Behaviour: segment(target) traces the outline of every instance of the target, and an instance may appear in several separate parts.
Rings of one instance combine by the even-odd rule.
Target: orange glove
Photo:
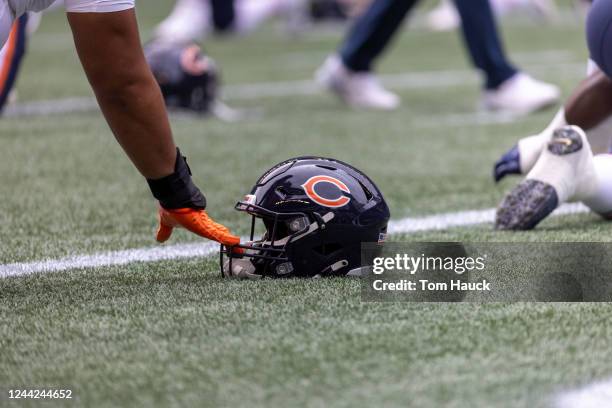
[[[159,212],[159,227],[157,231],[156,238],[157,242],[165,242],[170,238],[173,228],[184,228],[198,235],[211,240],[216,241],[226,246],[231,247],[240,243],[240,238],[231,234],[228,228],[213,221],[208,215],[205,210],[197,209],[185,208],[173,210],[168,210],[160,207]]]

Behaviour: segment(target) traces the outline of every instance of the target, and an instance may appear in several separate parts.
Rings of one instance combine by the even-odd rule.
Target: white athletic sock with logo
[[[518,148],[520,155],[520,169],[523,174],[528,173],[534,166],[546,144],[551,138],[555,130],[559,128],[567,125],[567,121],[565,117],[565,112],[564,108],[561,108],[546,129],[539,134],[531,136],[521,139],[518,143]]]
[[[568,125],[563,107],[557,114],[547,128],[539,134],[521,139],[518,143],[518,147],[520,155],[520,168],[523,175],[532,169],[546,145],[551,138],[555,130],[561,127]],[[612,133],[612,115],[596,126],[586,131],[586,135],[591,147],[593,154],[599,154],[608,153],[611,147]]]
[[[580,138],[579,143],[573,142],[561,133],[560,137],[554,136],[543,150],[539,158],[526,178],[547,183],[554,188],[558,196],[559,204],[569,201],[582,201],[595,195],[598,189],[598,178],[593,155],[589,143],[583,130],[575,126],[565,128],[572,129],[574,134],[578,134]],[[554,153],[565,147],[569,148],[568,152],[560,153]],[[571,145],[576,146],[574,151]],[[563,132],[562,128],[557,132]]]

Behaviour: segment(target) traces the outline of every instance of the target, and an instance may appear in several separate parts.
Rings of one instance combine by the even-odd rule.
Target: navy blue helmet
[[[377,243],[382,245],[385,241],[390,212],[381,192],[369,177],[352,166],[335,159],[312,157],[299,157],[282,162],[269,170],[258,180],[250,193],[234,207],[238,210],[252,216],[250,242],[231,249],[221,247],[221,265],[224,276],[249,278],[270,277],[315,277],[356,275],[372,263],[372,259],[362,259],[361,243]],[[262,220],[265,231],[259,240],[254,238],[257,219]]]

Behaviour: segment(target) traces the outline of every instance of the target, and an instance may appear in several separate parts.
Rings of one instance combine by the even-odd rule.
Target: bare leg
[[[597,71],[582,82],[574,91],[568,100],[565,105],[565,113],[568,124],[576,125],[584,129],[590,129],[596,126],[609,117],[612,113],[612,81],[602,71]]]

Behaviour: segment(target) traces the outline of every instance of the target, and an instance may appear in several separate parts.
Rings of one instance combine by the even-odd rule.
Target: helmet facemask
[[[287,255],[292,243],[317,231],[333,218],[333,212],[322,216],[316,213],[310,216],[304,212],[281,213],[271,211],[255,204],[255,196],[248,195],[245,200],[236,204],[235,209],[251,215],[251,227],[249,241],[245,244],[240,244],[231,248],[221,246],[220,261],[223,276],[231,276],[252,278],[264,276],[279,277],[288,277],[293,275],[294,267]],[[261,218],[265,231],[260,239],[255,240],[256,221]]]

